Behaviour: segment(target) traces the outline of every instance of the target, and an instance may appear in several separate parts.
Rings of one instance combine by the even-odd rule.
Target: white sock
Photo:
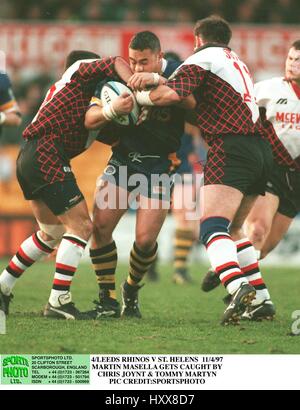
[[[207,252],[212,268],[219,277],[222,283],[230,294],[234,294],[243,283],[248,283],[242,273],[238,262],[236,246],[231,237],[228,233],[221,232],[219,233],[213,233],[208,239],[205,245],[206,245]]]
[[[0,285],[2,290],[6,295],[10,294],[18,279],[21,277],[25,270],[29,268],[32,264],[39,260],[44,256],[48,255],[52,252],[55,245],[55,241],[51,241],[47,242],[41,238],[40,232],[36,232],[22,243],[19,249],[2,273],[0,277]]]
[[[73,277],[83,254],[87,242],[79,237],[78,236],[66,233],[63,238],[57,252],[56,261],[56,269],[54,277],[53,285],[49,299],[49,303],[54,307],[58,307],[69,302],[67,296],[69,292]],[[61,295],[66,295],[66,298],[65,298]]]
[[[4,270],[1,275],[0,278],[0,288],[3,294],[9,296],[17,280],[17,279],[5,270]]]
[[[262,277],[259,267],[256,250],[251,243],[248,238],[243,238],[243,239],[236,241],[238,260],[242,271],[244,275],[247,279],[249,283],[255,288],[256,292],[256,298],[252,301],[252,305],[256,305],[262,303],[263,300],[270,299],[270,295]]]

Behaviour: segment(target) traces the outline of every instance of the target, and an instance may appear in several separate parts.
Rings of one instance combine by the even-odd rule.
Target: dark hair
[[[68,68],[77,61],[79,60],[88,59],[99,59],[100,57],[99,55],[93,52],[84,50],[74,50],[70,52],[66,58],[65,66],[65,70]]]
[[[130,41],[129,45],[129,49],[130,48],[134,50],[140,50],[142,51],[146,49],[149,49],[154,52],[160,52],[161,50],[161,46],[159,38],[152,32],[148,31],[143,31],[134,35]]]
[[[172,51],[169,51],[164,53],[164,58],[168,60],[176,61],[177,62],[181,62],[182,60],[178,54],[176,52]]]
[[[295,48],[296,50],[300,50],[300,40],[297,40],[293,42],[291,46],[291,48]]]
[[[220,44],[224,44],[228,45],[232,36],[232,32],[228,22],[222,18],[216,15],[212,15],[204,19],[197,21],[194,30],[194,36],[200,36],[204,42],[211,42]]]

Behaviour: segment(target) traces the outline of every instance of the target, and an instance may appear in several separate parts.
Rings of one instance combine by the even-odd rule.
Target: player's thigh
[[[36,200],[31,200],[30,202],[33,213],[37,221],[43,224],[53,225],[57,225],[61,224],[57,216],[53,214],[53,213],[44,202],[38,199]]]
[[[269,234],[265,242],[261,251],[261,256],[262,258],[266,256],[269,252],[275,248],[287,232],[293,220],[293,218],[291,218],[278,212],[277,212],[273,220],[272,226]]]
[[[114,231],[120,220],[127,211],[126,209],[108,209],[110,208],[102,209],[94,208],[93,217],[93,234],[96,240],[105,242],[110,240]]]
[[[90,218],[86,201],[84,199],[76,205],[75,205],[64,213],[58,216],[58,218],[65,227],[67,232],[70,234],[73,234],[85,240],[88,240],[92,233],[92,222]]]
[[[118,186],[107,181],[102,181],[96,188],[94,201],[93,214],[93,246],[103,246],[112,240],[112,234],[123,215],[127,212],[128,206],[128,199],[129,193],[123,188],[118,187]]]
[[[137,210],[136,225],[136,242],[144,248],[151,248],[155,244],[156,240],[168,213],[168,209],[162,209],[162,207],[158,209],[150,209],[152,208],[144,209],[140,208]]]
[[[217,185],[206,185],[201,188],[200,199],[201,207],[201,218],[204,219],[216,216],[225,218],[232,221],[238,210],[241,204],[243,197],[243,193],[237,189],[229,186],[215,184]]]
[[[255,229],[259,228],[265,232],[270,232],[274,217],[278,209],[279,205],[279,197],[268,192],[267,192],[265,196],[259,196],[255,202],[245,222],[246,231],[250,232]]]
[[[78,186],[75,177],[70,171],[69,174],[64,180],[48,184],[39,189],[34,194],[37,199],[45,204],[57,218],[64,226],[67,233],[79,236],[84,240],[88,240],[92,231],[92,225],[85,199]]]
[[[101,175],[96,182],[96,187],[94,197],[94,214],[101,210],[109,209],[114,210],[127,210],[129,206],[129,198],[130,192],[128,192],[126,188],[118,185],[118,183],[114,179],[112,175],[110,179],[104,179]]]
[[[125,214],[128,209],[128,202],[129,192],[123,188],[116,185],[108,181],[100,181],[97,186],[95,192],[93,212],[93,217],[94,229],[99,231],[103,230],[107,230],[112,232],[115,228],[121,217]]]

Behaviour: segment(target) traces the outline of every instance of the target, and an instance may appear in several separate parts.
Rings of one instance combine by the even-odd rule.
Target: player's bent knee
[[[97,225],[94,224],[93,227],[93,236],[99,246],[104,246],[112,242],[112,230],[108,228],[105,224],[101,224]]]
[[[146,235],[141,235],[143,236],[137,236],[136,240],[135,242],[137,247],[142,251],[146,253],[152,251],[156,245],[156,238],[154,239]]]
[[[81,223],[81,234],[84,239],[88,240],[91,236],[93,232],[93,224],[91,220],[87,219]]]
[[[44,224],[38,221],[42,238],[44,241],[48,243],[50,247],[55,247],[61,240],[65,232],[65,227],[61,224]]]
[[[200,239],[203,244],[206,245],[208,241],[212,234],[217,233],[229,233],[229,226],[230,222],[228,219],[221,217],[209,217],[202,221],[201,220],[200,229]]]
[[[71,226],[66,226],[66,231],[75,235],[81,238],[86,241],[88,241],[91,236],[93,232],[93,224],[91,220],[87,218],[85,219],[80,219],[78,220],[76,225],[75,226],[73,222]]]
[[[100,219],[94,218],[93,223],[93,234],[98,236],[105,237],[103,238],[112,236],[113,229],[110,225],[112,224],[110,224],[102,218]]]
[[[100,231],[104,232],[104,231],[108,230],[108,226],[107,219],[106,221],[103,217],[99,218],[96,218],[98,217],[94,215],[93,220],[93,230],[101,232]]]
[[[256,221],[248,226],[249,237],[250,241],[254,244],[260,244],[264,242],[267,236],[269,230],[267,226],[263,223],[259,221]]]

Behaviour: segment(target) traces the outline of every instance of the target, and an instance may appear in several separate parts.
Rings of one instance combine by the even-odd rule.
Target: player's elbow
[[[93,125],[91,120],[90,117],[89,118],[86,114],[84,124],[85,128],[89,130],[93,129],[92,127]]]
[[[115,59],[114,67],[116,72],[121,79],[127,83],[127,82],[132,75],[133,74],[129,65],[123,57],[117,56]]]
[[[115,64],[121,64],[125,63],[127,64],[126,60],[122,57],[120,56],[116,56],[115,59]]]

